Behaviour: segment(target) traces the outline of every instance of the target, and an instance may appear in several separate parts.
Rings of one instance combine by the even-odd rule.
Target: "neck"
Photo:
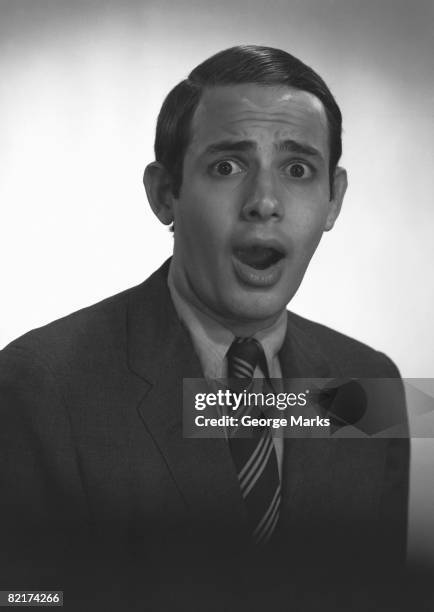
[[[222,315],[221,313],[217,312],[210,308],[202,301],[186,278],[175,273],[173,269],[173,259],[169,271],[169,277],[172,284],[183,299],[194,308],[215,321],[233,333],[237,337],[250,337],[274,325],[281,315],[284,309],[271,317],[259,320],[240,320]]]

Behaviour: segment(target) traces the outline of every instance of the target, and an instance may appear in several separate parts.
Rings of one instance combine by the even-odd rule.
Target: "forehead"
[[[328,155],[328,127],[326,114],[322,102],[311,93],[285,86],[263,86],[256,84],[240,84],[214,87],[206,89],[203,94],[193,117],[190,147],[197,152],[220,140],[235,139],[245,139],[254,140],[259,147],[282,140],[289,139],[295,140],[319,149],[324,155]]]

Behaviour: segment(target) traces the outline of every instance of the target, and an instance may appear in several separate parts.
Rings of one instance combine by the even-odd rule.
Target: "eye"
[[[308,164],[301,162],[293,162],[287,166],[287,171],[292,178],[299,179],[307,179],[312,177],[313,173],[312,168]]]
[[[213,165],[212,169],[213,173],[219,176],[228,176],[238,174],[243,170],[241,166],[236,162],[232,160],[222,160]]]

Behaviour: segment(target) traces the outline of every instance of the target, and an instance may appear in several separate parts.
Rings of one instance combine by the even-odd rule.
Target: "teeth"
[[[281,259],[283,255],[278,251],[271,247],[254,246],[243,249],[237,249],[235,253],[237,257],[241,262],[250,266],[256,269],[266,269]]]

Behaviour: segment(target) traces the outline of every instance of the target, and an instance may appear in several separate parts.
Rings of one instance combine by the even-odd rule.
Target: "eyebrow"
[[[205,150],[206,154],[210,153],[229,152],[242,152],[256,149],[256,142],[248,140],[237,141],[227,140],[214,143],[208,146]]]
[[[322,158],[320,151],[314,147],[305,143],[301,143],[292,139],[288,139],[281,142],[276,146],[279,151],[289,151],[305,155],[318,157]]]
[[[257,143],[250,140],[245,140],[237,141],[227,140],[214,143],[208,146],[205,151],[205,154],[210,154],[222,152],[244,152],[257,149]],[[292,139],[287,139],[276,144],[275,147],[278,151],[289,151],[300,154],[322,158],[320,151],[314,147],[305,143],[302,143]]]

